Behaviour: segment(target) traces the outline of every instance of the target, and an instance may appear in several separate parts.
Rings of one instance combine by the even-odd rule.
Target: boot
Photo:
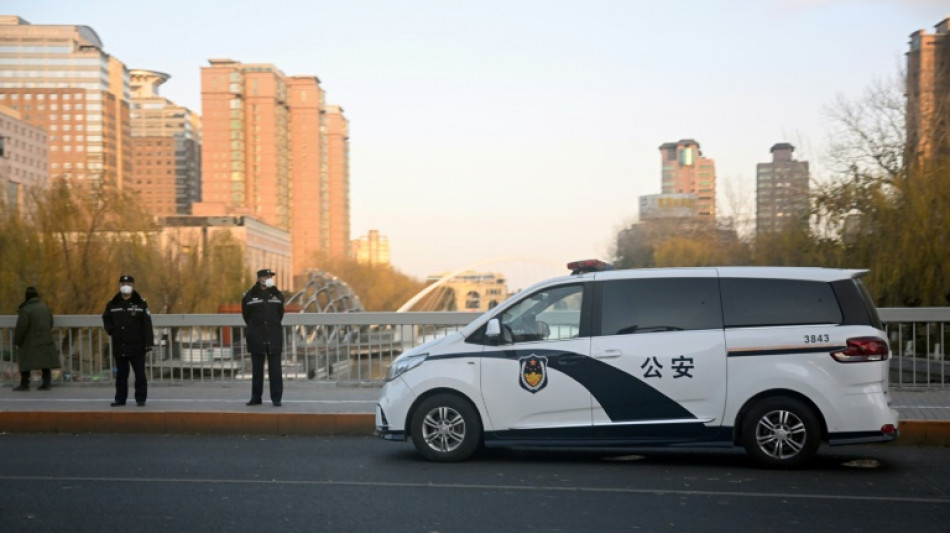
[[[28,391],[29,389],[30,376],[30,372],[21,372],[20,374],[21,376],[20,385],[12,389],[15,391]]]
[[[38,388],[38,390],[51,390],[51,369],[42,369],[42,384]]]

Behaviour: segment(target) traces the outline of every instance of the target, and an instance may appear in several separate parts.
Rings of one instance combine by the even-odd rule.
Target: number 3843
[[[827,334],[815,334],[809,335],[805,334],[804,337],[804,342],[807,344],[821,343],[825,343],[830,342],[830,336]]]

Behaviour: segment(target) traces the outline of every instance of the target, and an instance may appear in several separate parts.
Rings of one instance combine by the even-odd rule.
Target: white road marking
[[[802,499],[859,501],[889,503],[900,502],[934,504],[950,504],[950,498],[936,498],[885,496],[856,496],[832,494],[756,493],[748,492],[625,488],[603,487],[516,485],[431,483],[393,482],[371,482],[328,480],[268,480],[220,479],[143,478],[93,477],[26,476],[0,476],[0,481],[84,482],[125,483],[239,484],[250,485],[321,486],[335,486],[397,488],[415,488],[539,492],[565,492],[619,494],[640,494],[694,496],[720,496],[777,499]]]

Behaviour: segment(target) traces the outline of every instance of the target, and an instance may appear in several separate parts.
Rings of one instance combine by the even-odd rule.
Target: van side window
[[[842,315],[831,284],[818,281],[767,279],[744,279],[722,278],[721,283],[724,321],[726,327],[741,327],[818,324],[841,324]]]
[[[600,313],[600,335],[636,334],[669,331],[700,330],[723,328],[718,283],[717,278],[674,278],[658,279],[641,279],[613,280],[602,283]]]
[[[583,285],[568,285],[541,290],[529,296],[500,315],[503,337],[509,342],[527,342],[547,340],[557,340],[574,338],[579,336],[583,298]]]

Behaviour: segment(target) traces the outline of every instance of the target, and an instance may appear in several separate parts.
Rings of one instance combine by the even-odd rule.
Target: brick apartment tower
[[[17,16],[3,15],[0,19],[0,60],[4,67],[0,72],[0,104],[19,112],[23,121],[47,130],[49,175],[50,179],[63,178],[72,182],[94,184],[107,180],[121,187],[130,179],[131,167],[130,111],[129,106],[129,74],[124,64],[103,50],[103,43],[94,30],[88,26],[74,25],[33,25]]]
[[[131,107],[131,121],[133,173],[129,188],[137,191],[141,196],[144,205],[152,214],[160,216],[191,214],[193,204],[200,201],[200,121],[197,115],[185,107],[176,105],[158,94],[158,87],[171,76],[150,70],[134,69],[130,71],[132,92]]]
[[[807,161],[798,161],[791,159],[795,147],[788,143],[777,143],[771,147],[772,162],[757,164],[756,195],[756,230],[758,234],[774,233],[781,230],[790,224],[807,223],[809,184],[809,165]]]
[[[665,143],[659,147],[661,153],[662,171],[662,194],[693,194],[696,198],[697,219],[715,221],[715,195],[716,185],[715,166],[713,160],[702,156],[699,143],[691,139],[685,139],[675,142]]]
[[[906,159],[909,163],[936,155],[950,157],[950,16],[935,26],[935,33],[929,34],[922,29],[910,35],[910,50],[906,53],[907,61],[906,94],[907,101],[906,120],[908,153]]]
[[[293,273],[298,284],[306,281],[301,278],[309,268],[317,267],[324,251],[328,249],[322,230],[326,227],[324,220],[328,210],[326,203],[328,184],[327,144],[326,135],[325,94],[317,77],[301,77],[290,77],[291,137],[293,144],[291,149],[292,187],[291,236],[293,247]]]
[[[226,214],[230,212],[252,216],[270,225],[285,230],[290,230],[290,172],[289,111],[286,76],[272,65],[260,64],[242,64],[234,61],[213,59],[210,67],[202,68],[203,153],[202,162],[202,204],[217,204],[218,212],[204,212],[195,214]]]
[[[342,130],[345,138],[345,120],[328,113],[319,79],[311,76],[288,77],[272,64],[246,64],[226,59],[211,59],[209,67],[202,67],[202,118],[203,136],[202,179],[202,202],[196,208],[195,214],[209,215],[233,213],[251,215],[270,225],[290,232],[293,246],[293,277],[298,281],[310,268],[318,268],[320,259],[344,258],[348,236],[349,218],[348,203],[335,200],[339,195],[348,199],[348,167],[346,163],[337,163],[334,158],[345,156],[346,150],[330,149],[340,144],[335,133],[333,145],[329,142],[331,125],[343,120]],[[346,242],[341,246],[333,247],[333,222],[346,228]],[[345,179],[331,179],[332,169],[339,167],[343,169]],[[347,189],[341,192],[336,189],[345,182]],[[342,127],[333,125],[333,132]]]
[[[328,207],[325,227],[327,238],[327,255],[331,258],[344,258],[349,256],[350,234],[349,185],[349,143],[348,122],[340,106],[327,106],[327,131],[329,182],[327,201]]]

